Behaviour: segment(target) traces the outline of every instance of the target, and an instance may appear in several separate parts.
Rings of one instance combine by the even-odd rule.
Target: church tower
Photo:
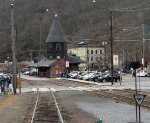
[[[57,14],[56,13],[51,27],[48,35],[46,41],[46,48],[47,54],[46,54],[48,59],[52,60],[53,59],[64,59],[65,61],[66,57],[67,49],[67,44],[63,30],[58,18]]]

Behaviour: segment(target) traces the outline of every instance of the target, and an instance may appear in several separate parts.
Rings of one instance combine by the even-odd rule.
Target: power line
[[[118,39],[113,41],[118,42],[140,42],[142,40],[130,40],[126,39],[128,40],[124,39]]]
[[[150,10],[150,8],[143,8],[141,9],[134,9],[136,10],[131,9],[127,10],[123,9],[113,9],[113,11],[120,12],[135,12],[145,10]]]
[[[141,4],[130,6],[132,7],[124,8],[122,9],[131,9],[141,7],[147,5],[145,6],[150,5],[150,2],[146,2]]]

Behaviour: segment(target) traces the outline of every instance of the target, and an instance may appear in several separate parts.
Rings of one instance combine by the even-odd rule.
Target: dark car
[[[98,82],[111,82],[112,77],[110,72],[108,73],[104,73],[95,80]],[[114,73],[113,76],[113,81],[118,82],[116,81],[120,81],[120,75],[118,73]]]
[[[95,73],[95,75],[94,73],[92,77],[91,75],[90,81],[92,81],[96,82],[96,79],[99,79],[97,78],[101,76],[101,73]]]
[[[6,81],[5,77],[2,75],[0,75],[0,84],[1,84]]]
[[[77,78],[81,80],[83,80],[83,76],[86,74],[84,72],[80,72],[82,73],[79,73]]]
[[[147,73],[147,77],[150,77],[150,73]]]

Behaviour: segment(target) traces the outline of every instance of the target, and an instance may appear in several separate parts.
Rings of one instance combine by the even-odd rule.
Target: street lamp
[[[142,24],[143,32],[143,43],[142,41],[143,47],[143,60],[142,58],[143,69],[144,71],[145,63],[145,58],[144,60],[145,56],[145,52],[144,54],[145,47],[145,43],[144,32],[144,23]]]
[[[109,22],[110,26],[110,44],[111,46],[110,45],[111,51],[111,85],[113,85],[113,20],[112,11],[110,9],[110,24]]]
[[[14,12],[13,14],[14,8],[13,10],[14,5],[12,2],[11,7],[11,33],[12,47],[13,61],[13,91],[15,95],[16,93],[16,86],[17,74],[16,67],[17,69],[16,64],[16,54],[15,41],[15,35],[14,22]]]
[[[12,49],[13,63],[13,78],[12,82],[13,86],[13,91],[15,95],[16,93],[16,84],[17,76],[17,72],[16,68],[17,70],[16,63],[16,53],[15,40],[15,36],[14,21],[14,6],[13,1],[15,0],[12,0],[12,2],[10,6],[11,8],[11,35],[6,34],[1,32],[0,33],[8,36],[8,38],[9,36],[12,41]]]
[[[42,44],[42,13],[50,11],[48,10],[50,9],[45,9],[44,11],[40,13],[40,38],[39,42],[40,40],[39,45],[39,55],[41,55],[42,49],[41,42]]]
[[[107,42],[105,41],[103,41],[102,44],[104,47],[104,65],[106,69],[106,48]]]
[[[89,54],[88,47],[88,43],[83,42],[79,42],[78,45],[82,46],[86,46],[86,50],[87,48],[86,53],[87,66],[87,71],[89,71],[89,61],[88,63],[89,59]]]
[[[88,43],[82,42],[78,43],[78,45],[82,46],[86,45],[86,47],[87,51],[86,49],[86,54],[87,58],[86,56],[87,60],[86,58],[87,62],[87,66],[88,76],[88,78],[90,82],[89,75],[89,54],[88,47]],[[88,39],[86,39],[86,40],[90,40]],[[85,39],[84,39],[84,40],[85,40]]]

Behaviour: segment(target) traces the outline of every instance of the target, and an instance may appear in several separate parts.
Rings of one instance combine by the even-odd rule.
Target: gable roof
[[[50,60],[45,58],[40,61],[39,62],[30,64],[29,67],[50,67],[54,62],[55,64],[56,60]]]
[[[53,22],[48,35],[46,41],[46,43],[53,42],[66,42],[63,30],[59,20],[56,14],[53,21]]]
[[[49,67],[58,60],[50,60],[45,58],[40,61],[36,63],[31,63],[30,62],[29,67],[38,67],[36,68],[41,67]],[[69,61],[69,63],[76,64],[85,63],[85,61],[81,60],[80,57],[69,55],[67,55],[67,61]]]
[[[70,63],[77,63],[75,64],[85,63],[85,61],[81,60],[80,57],[69,55],[68,54],[67,59],[69,62]]]
[[[43,60],[42,60],[37,63],[37,67],[50,67],[54,62],[55,64],[56,60],[51,60],[45,59]]]

